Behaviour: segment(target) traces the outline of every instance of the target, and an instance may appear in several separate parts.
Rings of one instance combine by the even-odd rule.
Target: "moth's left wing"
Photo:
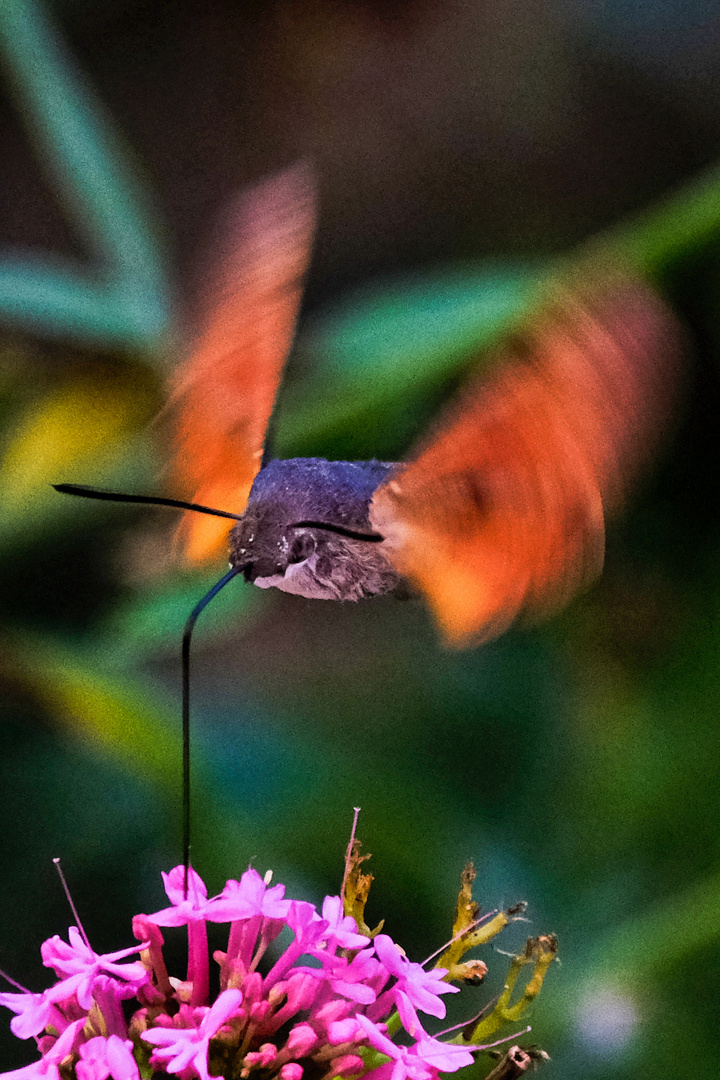
[[[286,359],[291,348],[315,227],[315,190],[311,168],[302,162],[266,180],[239,196],[226,215],[216,266],[203,284],[202,314],[191,349],[174,376],[168,408],[174,420],[175,448],[171,469],[184,498],[219,509],[241,514],[246,504],[250,488],[261,463],[266,433]],[[204,561],[226,544],[228,521],[186,512],[178,532],[190,562]]]
[[[583,282],[555,287],[524,335],[507,342],[489,379],[471,382],[415,457],[376,490],[369,520],[386,539],[383,547],[394,567],[425,595],[448,644],[459,646],[484,641],[504,631],[519,615],[537,616],[557,608],[599,573],[603,562],[605,516],[617,508],[666,427],[684,344],[676,319],[656,294],[641,281],[621,277],[589,288]]]

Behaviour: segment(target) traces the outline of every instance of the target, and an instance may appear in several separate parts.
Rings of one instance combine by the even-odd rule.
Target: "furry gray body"
[[[276,587],[284,591],[316,599],[357,600],[394,591],[399,582],[398,576],[384,556],[382,543],[357,540],[316,528],[294,528],[292,523],[309,520],[344,527],[360,532],[372,532],[368,515],[370,501],[375,490],[386,478],[393,465],[380,462],[331,462],[317,458],[270,461],[258,474],[253,485],[245,512],[231,533],[230,565],[241,570],[247,580],[262,588]]]

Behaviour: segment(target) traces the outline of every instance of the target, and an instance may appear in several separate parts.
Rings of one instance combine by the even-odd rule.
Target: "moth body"
[[[370,534],[369,505],[377,486],[385,480],[393,465],[380,462],[331,462],[317,457],[272,461],[256,475],[243,517],[231,531],[230,564],[242,572],[246,580],[262,588],[273,587],[308,598],[352,601],[392,592],[399,583],[399,576],[385,557],[382,543],[371,543],[314,527],[297,527],[294,523],[305,521],[320,522]]]

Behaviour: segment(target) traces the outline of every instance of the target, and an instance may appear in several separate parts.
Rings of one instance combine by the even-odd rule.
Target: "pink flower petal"
[[[111,1035],[107,1038],[101,1036],[95,1037],[80,1047],[79,1052],[80,1060],[76,1066],[77,1080],[140,1080],[139,1068],[132,1054],[132,1043],[128,1040],[124,1040],[115,1035]]]

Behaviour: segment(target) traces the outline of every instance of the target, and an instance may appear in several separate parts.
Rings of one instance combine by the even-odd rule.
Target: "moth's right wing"
[[[667,426],[685,342],[674,314],[644,282],[620,275],[588,285],[584,278],[551,289],[544,306],[526,328],[501,350],[495,371],[488,379],[475,378],[447,411],[419,451],[374,493],[370,512],[371,525],[387,539],[383,547],[394,567],[426,597],[447,643],[458,646],[482,642],[502,632],[520,615],[536,617],[557,608],[599,574],[603,562],[605,517],[618,508]]]
[[[261,464],[267,428],[292,342],[315,228],[315,187],[311,167],[301,162],[242,193],[227,212],[214,269],[203,284],[201,316],[192,347],[174,375],[168,409],[174,423],[175,443],[171,471],[184,499],[235,513],[243,512],[252,483]],[[180,523],[179,537],[190,562],[205,561],[227,545],[228,521],[187,512]]]

